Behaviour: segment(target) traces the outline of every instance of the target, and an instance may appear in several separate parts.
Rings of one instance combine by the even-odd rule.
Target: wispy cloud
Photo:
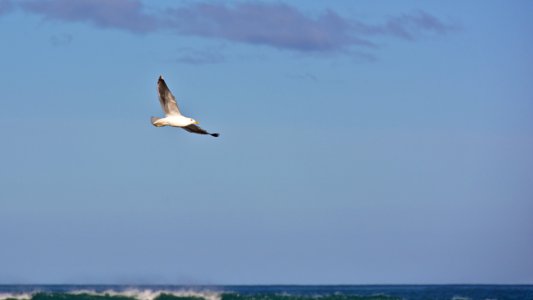
[[[345,18],[328,9],[317,17],[309,17],[294,7],[284,4],[244,3],[233,5],[204,3],[191,5],[167,10],[167,25],[180,34],[191,35],[222,39],[244,43],[266,45],[281,49],[290,49],[305,52],[327,52],[344,50],[353,46],[364,47],[376,47],[371,38],[378,36],[392,36],[412,41],[426,34],[442,35],[456,28],[423,11],[391,17],[384,24],[372,25],[353,19]]]
[[[371,26],[365,25],[368,34],[377,35],[386,35],[393,36],[407,40],[413,41],[427,34],[434,35],[443,35],[449,32],[457,30],[457,26],[452,24],[448,24],[429,14],[423,11],[419,11],[409,14],[405,14],[389,18],[383,25]]]
[[[185,47],[177,50],[178,57],[177,57],[176,61],[180,63],[197,65],[210,64],[220,63],[225,61],[225,56],[221,53],[220,48],[193,49],[189,47]]]
[[[157,29],[157,18],[145,13],[143,5],[139,0],[78,0],[74,1],[70,0],[27,0],[20,3],[20,7],[25,11],[41,15],[50,20],[58,20],[72,22],[86,22],[102,28],[113,28],[130,31],[136,33],[143,33],[153,31]]]
[[[157,31],[169,31],[175,34],[203,37],[255,45],[261,45],[307,53],[347,53],[355,48],[369,50],[376,46],[376,37],[395,37],[410,41],[414,41],[425,35],[441,35],[454,30],[453,26],[423,11],[390,17],[381,24],[369,24],[356,19],[344,17],[333,11],[326,10],[315,16],[310,16],[288,4],[276,3],[246,2],[232,4],[216,3],[191,3],[155,12],[151,14],[147,13],[143,3],[137,0],[27,0],[18,2],[24,11],[40,15],[49,20],[59,20],[69,22],[85,22],[101,28],[113,28],[138,33],[147,33]],[[211,53],[205,53],[194,56],[183,56],[183,62],[217,61],[219,58]],[[3,0],[7,7],[11,3]]]
[[[181,34],[217,38],[252,44],[266,45],[282,49],[291,49],[301,51],[328,51],[335,50],[353,45],[371,46],[372,42],[351,34],[349,22],[330,10],[315,18],[306,16],[295,8],[284,4],[246,3],[242,3],[232,6],[221,4],[198,4],[167,10],[169,26]]]
[[[12,2],[9,0],[0,0],[0,15],[1,15],[8,13],[11,9],[12,11],[13,6]]]

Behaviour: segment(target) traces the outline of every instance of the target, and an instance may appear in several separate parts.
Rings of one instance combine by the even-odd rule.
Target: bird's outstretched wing
[[[173,115],[182,115],[177,104],[176,100],[174,96],[169,89],[164,80],[162,76],[160,76],[158,82],[158,91],[160,103],[163,110],[166,116]]]
[[[182,128],[189,132],[193,133],[202,134],[208,134],[215,137],[217,137],[220,135],[217,133],[210,133],[205,130],[194,124],[193,124],[183,127]]]

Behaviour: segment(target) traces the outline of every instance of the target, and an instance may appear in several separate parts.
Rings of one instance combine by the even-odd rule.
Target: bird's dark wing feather
[[[169,89],[164,80],[160,75],[158,82],[158,91],[160,103],[165,115],[182,115],[177,104],[176,100],[174,96]]]
[[[210,133],[205,130],[194,124],[193,124],[183,127],[182,128],[189,132],[193,133],[202,134],[207,134],[211,135],[215,137],[217,137],[220,135],[217,133]]]
[[[193,124],[183,127],[182,128],[189,132],[200,134],[210,134],[207,131],[194,124]]]

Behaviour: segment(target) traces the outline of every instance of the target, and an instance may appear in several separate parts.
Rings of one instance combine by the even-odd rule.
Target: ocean
[[[136,300],[391,300],[395,299],[418,300],[533,300],[533,285],[315,285],[271,285],[257,286],[253,285],[241,286],[186,286],[164,285],[0,285],[0,300]]]

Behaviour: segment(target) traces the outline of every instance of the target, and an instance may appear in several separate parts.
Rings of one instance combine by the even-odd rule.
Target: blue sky
[[[227,3],[220,1],[132,1],[0,0],[1,71],[0,132],[3,142],[0,151],[0,283],[173,283],[177,284],[446,283],[533,283],[533,86],[533,22],[531,1],[396,1],[239,1]],[[199,120],[205,129],[222,133],[218,139],[190,134],[178,128],[153,128],[148,119],[162,114],[157,98],[155,81],[162,73],[185,114]]]

